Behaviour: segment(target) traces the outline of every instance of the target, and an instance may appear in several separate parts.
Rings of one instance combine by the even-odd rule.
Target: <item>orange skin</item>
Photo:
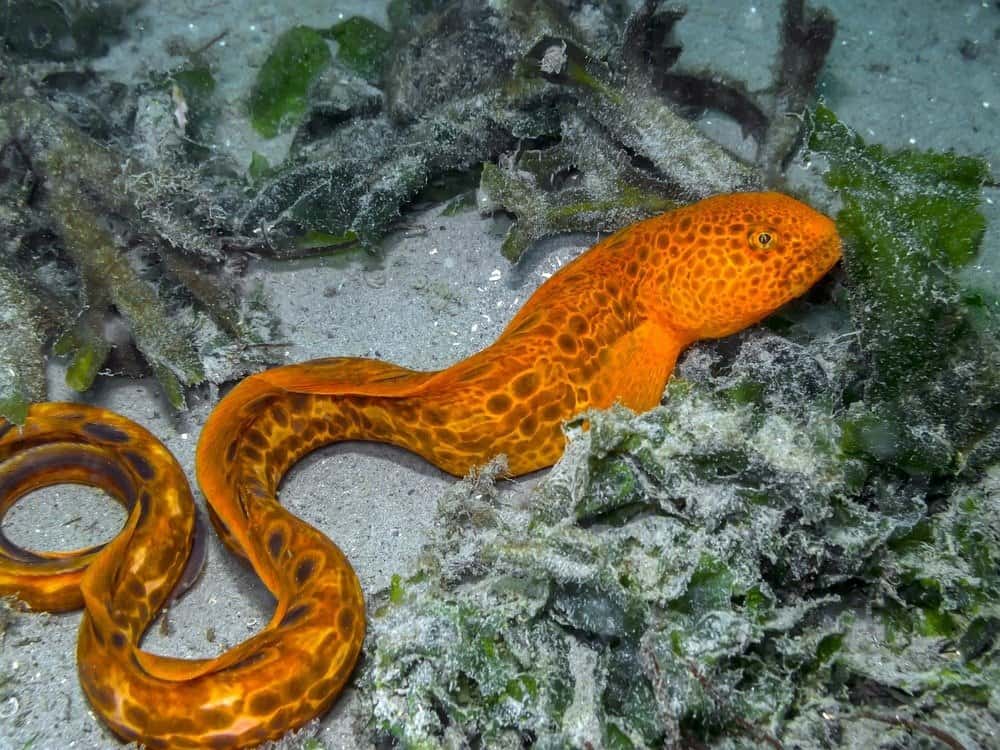
[[[322,534],[282,508],[275,497],[283,474],[308,451],[341,440],[375,440],[408,448],[450,474],[461,475],[503,452],[515,476],[552,465],[564,451],[563,422],[581,412],[621,403],[640,413],[657,405],[679,352],[696,339],[722,337],[752,324],[805,291],[840,258],[840,242],[832,221],[785,195],[750,193],[718,196],[630,226],[606,238],[553,276],[536,291],[492,346],[439,372],[419,372],[375,360],[337,357],[272,369],[245,379],[224,397],[209,417],[197,446],[197,474],[214,526],[229,547],[247,559],[277,600],[272,620],[260,633],[214,659],[184,660],[144,653],[137,645],[191,558],[195,511],[186,480],[172,456],[149,432],[113,412],[77,404],[35,404],[23,429],[0,420],[0,517],[23,493],[58,482],[99,486],[132,510],[122,532],[105,547],[71,553],[31,553],[0,537],[0,594],[14,594],[33,607],[56,611],[85,606],[78,644],[79,678],[96,713],[124,740],[139,740],[149,747],[247,747],[278,736],[325,711],[349,679],[364,637],[364,601],[355,573],[339,549]]]

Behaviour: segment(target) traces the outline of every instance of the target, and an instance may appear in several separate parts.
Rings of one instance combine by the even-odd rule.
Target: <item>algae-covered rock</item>
[[[580,747],[605,743],[618,747],[725,746],[817,741],[832,720],[840,727],[869,712],[870,701],[840,691],[845,684],[865,685],[869,691],[899,691],[878,732],[902,738],[913,727],[890,722],[892,715],[920,715],[922,724],[983,742],[997,719],[986,705],[998,699],[994,662],[1000,545],[1000,512],[995,485],[957,489],[931,517],[918,486],[883,484],[866,463],[840,453],[834,397],[841,375],[825,382],[807,409],[797,399],[799,386],[782,390],[783,369],[772,366],[781,338],[749,335],[733,362],[696,363],[670,385],[664,406],[638,418],[620,410],[589,415],[590,431],[576,433],[566,456],[521,505],[509,507],[483,478],[462,486],[441,504],[445,529],[429,550],[426,562],[372,620],[374,653],[362,686],[371,697],[377,731],[395,736],[403,747],[448,747],[457,737],[490,745],[508,732],[535,740],[511,746]],[[732,395],[745,370],[769,370],[759,400],[749,403]],[[799,367],[819,357],[818,347],[798,351]],[[582,672],[572,661],[582,650],[590,655]],[[909,706],[898,696],[917,695]]]

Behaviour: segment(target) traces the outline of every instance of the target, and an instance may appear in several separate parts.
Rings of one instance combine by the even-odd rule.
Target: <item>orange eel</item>
[[[40,487],[67,482],[97,486],[130,510],[123,531],[104,547],[58,553],[29,552],[0,536],[0,594],[13,594],[34,608],[57,611],[85,607],[78,639],[79,677],[93,709],[118,737],[154,748],[247,747],[278,736],[327,710],[349,678],[363,642],[366,614],[358,579],[343,553],[321,533],[282,508],[276,494],[283,475],[307,452],[340,440],[373,440],[406,447],[450,474],[461,475],[498,454],[506,454],[512,475],[524,474],[555,463],[565,448],[561,423],[584,410],[606,408],[617,401],[638,412],[657,406],[680,351],[697,339],[722,337],[752,324],[805,291],[840,258],[840,241],[832,221],[790,197],[772,193],[722,195],[631,225],[606,238],[547,280],[520,310],[494,344],[440,372],[419,372],[376,360],[333,357],[277,368],[246,378],[224,397],[209,417],[196,451],[197,475],[215,528],[230,549],[246,558],[276,599],[274,615],[264,630],[214,659],[184,660],[141,651],[142,635],[192,561],[196,512],[187,481],[173,457],[151,433],[113,412],[74,403],[34,405],[21,428],[0,420],[0,518],[18,498]]]

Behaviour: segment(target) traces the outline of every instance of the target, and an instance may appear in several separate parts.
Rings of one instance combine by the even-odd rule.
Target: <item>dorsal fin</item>
[[[298,364],[268,370],[253,376],[285,391],[323,395],[358,395],[400,397],[412,395],[436,373],[417,371],[387,362],[373,359],[345,357],[336,357],[313,360]]]

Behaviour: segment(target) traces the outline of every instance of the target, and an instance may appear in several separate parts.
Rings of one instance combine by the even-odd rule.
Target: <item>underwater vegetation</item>
[[[84,0],[5,0],[0,9],[0,41],[3,47],[17,55],[36,60],[67,61],[98,56],[107,52],[109,44],[124,36],[124,23],[127,13],[139,4],[138,0],[107,0],[98,4]]]
[[[755,99],[742,85],[706,72],[686,72],[676,66],[681,50],[670,35],[684,12],[650,0],[631,13],[624,3],[508,2],[488,5],[477,2],[390,3],[388,32],[359,19],[349,29],[346,22],[322,33],[339,39],[341,67],[315,72],[309,112],[302,114],[301,97],[279,111],[269,111],[261,132],[272,133],[278,121],[297,126],[292,151],[285,164],[271,171],[242,220],[243,233],[260,232],[281,249],[296,241],[374,244],[386,233],[403,206],[445,177],[483,164],[478,206],[482,212],[505,211],[517,216],[504,243],[503,254],[514,262],[535,239],[566,231],[613,230],[677,204],[722,192],[773,184],[795,144],[785,112],[801,110],[832,40],[834,21],[825,11],[811,12],[800,2],[788,3],[784,25],[786,61],[778,61],[778,80],[770,92]],[[697,130],[687,116],[709,107],[731,114],[757,139],[759,156],[756,164],[746,163]],[[270,80],[285,67],[277,50],[261,73]],[[315,32],[296,59],[308,59],[321,33]],[[288,89],[272,85],[273,93],[260,98],[275,101]]]
[[[784,112],[801,107],[832,40],[833,18],[790,1],[785,14],[785,57],[771,92],[751,96],[740,83],[681,69],[671,31],[684,13],[650,0],[632,12],[625,3],[397,2],[388,5],[389,28],[351,17],[328,28],[291,27],[278,37],[247,96],[247,117],[262,137],[295,131],[285,162],[273,166],[256,152],[236,166],[208,149],[218,115],[210,45],[188,50],[185,64],[130,87],[74,65],[116,42],[132,4],[7,3],[0,18],[0,210],[3,214],[0,280],[7,292],[0,349],[0,415],[20,421],[29,402],[45,398],[44,361],[49,352],[68,358],[67,384],[85,392],[99,373],[153,373],[173,407],[183,408],[186,386],[229,380],[275,361],[269,347],[277,327],[259,297],[243,289],[237,273],[244,252],[287,258],[355,243],[372,248],[399,218],[403,208],[431,190],[458,196],[455,211],[471,201],[470,176],[482,167],[478,206],[483,212],[506,211],[515,217],[502,250],[513,261],[536,239],[558,232],[616,228],[674,205],[718,192],[776,183],[781,164],[794,149]],[[757,164],[746,163],[704,135],[687,119],[708,106],[732,114],[759,143]]]
[[[173,407],[184,408],[184,388],[207,380],[218,383],[238,377],[271,361],[265,346],[277,324],[253,290],[243,291],[227,263],[223,235],[216,231],[232,188],[213,190],[210,180],[182,161],[184,146],[171,97],[161,86],[130,94],[120,85],[101,82],[92,73],[52,72],[39,82],[17,66],[7,64],[0,73],[0,217],[0,283],[4,305],[0,323],[0,415],[19,422],[31,400],[45,400],[44,362],[49,351],[67,357],[66,383],[78,392],[89,388],[99,372],[153,373]],[[197,99],[197,76],[181,70],[172,85],[192,88],[191,100]],[[26,95],[42,85],[52,101]]]
[[[978,255],[984,225],[977,207],[988,173],[984,162],[962,156],[871,147],[821,107],[809,116],[809,150],[827,160],[826,183],[843,201],[837,222],[846,239],[843,287],[813,292],[827,304],[801,303],[769,324],[717,345],[696,345],[679,366],[660,407],[639,417],[623,409],[585,415],[566,427],[571,440],[563,460],[525,496],[512,501],[497,490],[502,461],[456,487],[439,505],[440,529],[415,573],[395,579],[372,620],[372,647],[361,685],[373,711],[372,732],[409,748],[486,747],[989,747],[1000,728],[1000,306],[964,280],[959,271]]]
[[[44,397],[42,370],[45,339],[57,336],[54,352],[69,357],[66,382],[78,392],[88,389],[115,345],[105,328],[112,308],[127,327],[132,342],[176,408],[184,406],[183,387],[205,381],[210,372],[215,383],[228,380],[264,360],[245,345],[265,341],[271,325],[260,305],[251,298],[244,303],[224,275],[209,276],[208,257],[215,255],[215,266],[221,266],[221,254],[211,239],[177,211],[191,200],[182,196],[192,181],[176,173],[160,174],[129,162],[125,155],[98,143],[55,114],[47,105],[24,98],[0,107],[0,142],[7,144],[3,169],[6,179],[4,253],[0,258],[0,278],[13,304],[5,309],[0,360],[9,372],[0,383],[0,414],[15,420],[23,417],[27,400]],[[143,277],[144,258],[129,258],[123,251],[133,243],[157,258],[164,277],[162,292]],[[110,215],[123,220],[117,225],[107,219]]]

